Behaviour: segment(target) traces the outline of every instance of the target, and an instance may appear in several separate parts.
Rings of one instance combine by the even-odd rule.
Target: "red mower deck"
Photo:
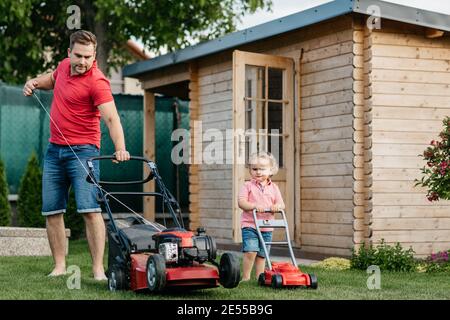
[[[318,285],[317,278],[314,274],[310,274],[304,273],[298,268],[290,240],[288,226],[286,216],[283,210],[280,211],[283,219],[263,220],[258,220],[256,210],[253,210],[253,216],[259,240],[263,244],[263,248],[265,253],[267,267],[264,272],[259,275],[258,280],[258,284],[262,286],[272,286],[273,288],[294,287],[302,287],[316,289]],[[280,245],[287,245],[290,253],[291,262],[271,262],[269,254],[268,246],[273,244]],[[276,242],[265,242],[261,232],[261,227],[268,228],[285,228],[286,241]],[[266,210],[266,212],[271,212],[270,210]]]

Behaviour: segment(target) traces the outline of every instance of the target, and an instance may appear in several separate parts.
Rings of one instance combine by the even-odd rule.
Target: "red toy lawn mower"
[[[262,243],[266,258],[267,267],[264,272],[259,275],[258,280],[258,284],[262,286],[272,286],[273,288],[292,287],[304,287],[316,289],[318,285],[317,278],[314,274],[310,274],[304,273],[298,268],[291,244],[286,216],[284,211],[280,210],[283,219],[265,220],[258,220],[256,209],[253,211],[253,215],[259,240]],[[291,260],[291,262],[271,262],[268,251],[267,245],[287,245],[289,249]],[[261,233],[261,228],[284,228],[286,233],[286,241],[276,242],[265,242]],[[270,210],[266,210],[266,212],[271,212]]]
[[[216,244],[213,238],[205,234],[204,228],[198,228],[196,233],[184,229],[179,204],[164,184],[159,174],[155,163],[143,157],[130,157],[135,161],[142,161],[150,168],[150,173],[147,178],[141,181],[116,182],[96,181],[94,173],[93,161],[100,160],[113,160],[116,156],[100,156],[87,160],[89,171],[87,181],[96,185],[99,192],[99,199],[105,206],[109,219],[107,226],[109,248],[107,277],[109,291],[130,289],[134,291],[148,290],[152,292],[160,292],[167,288],[186,288],[193,289],[218,287],[220,283],[224,288],[235,288],[240,282],[240,264],[238,258],[233,254],[225,253],[221,256],[220,263],[216,263]],[[119,200],[115,197],[122,195],[155,196],[162,197],[164,203],[168,208],[176,228],[167,228],[160,224],[148,221],[138,214],[129,217],[122,221],[115,221],[109,205],[109,198]],[[108,192],[102,187],[106,185],[120,185],[143,184],[154,179],[160,192]]]

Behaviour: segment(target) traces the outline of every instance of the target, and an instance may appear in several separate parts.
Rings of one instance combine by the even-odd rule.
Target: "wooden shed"
[[[139,78],[145,91],[145,155],[154,158],[154,94],[163,94],[190,99],[190,114],[189,217],[191,230],[202,225],[222,245],[238,245],[240,241],[240,211],[237,205],[238,189],[249,176],[244,163],[236,160],[247,156],[251,149],[250,143],[234,133],[254,129],[259,139],[256,148],[270,150],[271,141],[279,140],[280,171],[274,178],[282,190],[294,245],[301,251],[327,255],[350,256],[352,248],[383,239],[390,244],[399,242],[405,247],[411,246],[419,257],[450,248],[450,202],[429,203],[424,189],[414,187],[414,179],[421,177],[420,168],[425,164],[419,155],[442,128],[442,119],[450,113],[450,16],[376,0],[337,0],[298,13],[152,59],[124,67],[124,76]],[[204,159],[212,144],[221,146],[223,161],[216,154]],[[146,217],[153,218],[152,202],[147,200]]]

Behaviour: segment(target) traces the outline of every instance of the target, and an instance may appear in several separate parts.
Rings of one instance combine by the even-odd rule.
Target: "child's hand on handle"
[[[261,213],[266,212],[266,208],[257,206],[255,208],[257,212]]]
[[[272,213],[280,212],[282,209],[282,207],[278,205],[272,205],[271,208],[270,207]]]

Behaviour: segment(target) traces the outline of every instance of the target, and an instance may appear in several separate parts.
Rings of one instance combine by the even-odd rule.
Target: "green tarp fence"
[[[20,181],[31,153],[35,151],[41,164],[49,140],[49,117],[40,106],[34,97],[25,97],[22,93],[22,87],[0,84],[0,156],[5,164],[10,194],[17,194]],[[188,182],[187,169],[185,165],[175,166],[171,160],[171,149],[176,142],[171,142],[171,132],[179,126],[188,130],[189,126],[189,111],[188,102],[174,98],[162,97],[156,97],[156,110],[155,114],[156,130],[156,159],[161,175],[165,183],[171,191],[178,199],[182,206],[188,206]],[[143,97],[136,95],[115,94],[114,98],[121,120],[124,131],[128,151],[134,156],[142,156],[143,146]],[[142,163],[133,161],[126,164],[126,170],[118,170],[106,161],[101,161],[101,180],[122,181],[139,180],[142,176]],[[102,136],[101,141],[101,155],[109,155],[115,151],[106,126],[102,120],[101,125]],[[38,90],[37,95],[49,112],[53,94],[52,91],[43,91]],[[142,201],[133,201],[131,209],[142,211]],[[111,202],[112,211],[126,212],[127,210]],[[127,191],[142,191],[141,185],[127,187]],[[174,104],[178,104],[179,118],[175,112]],[[161,209],[160,201],[157,201],[157,211]]]

